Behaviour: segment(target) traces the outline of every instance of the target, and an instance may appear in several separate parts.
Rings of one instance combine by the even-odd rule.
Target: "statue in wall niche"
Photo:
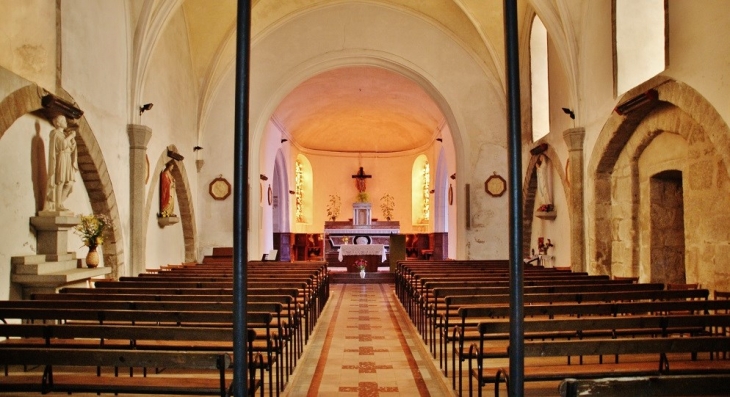
[[[538,196],[540,201],[541,207],[544,207],[546,212],[552,210],[552,195],[550,189],[549,175],[550,171],[548,161],[543,155],[540,155],[536,161],[537,168]]]
[[[172,171],[174,167],[174,160],[171,160],[166,163],[165,169],[160,173],[160,189],[159,196],[160,212],[158,213],[158,217],[167,217],[176,216],[174,213],[174,199],[175,183]]]
[[[48,186],[43,211],[66,211],[64,204],[65,201],[72,191],[75,180],[75,174],[78,169],[77,154],[77,147],[75,139],[76,132],[67,128],[67,122],[66,117],[62,115],[58,115],[52,121],[54,128],[51,132],[49,137],[48,164]]]

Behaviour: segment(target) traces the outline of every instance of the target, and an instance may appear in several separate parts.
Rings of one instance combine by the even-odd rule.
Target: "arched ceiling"
[[[318,151],[353,153],[382,153],[406,151],[425,147],[438,136],[443,116],[431,98],[416,84],[399,74],[373,67],[348,67],[314,76],[293,90],[280,104],[274,114],[274,121],[287,137],[302,149]],[[370,0],[387,6],[400,8],[427,20],[445,30],[480,60],[487,74],[495,76],[495,85],[503,87],[503,29],[501,0],[441,0],[437,1],[405,0]],[[182,9],[187,26],[192,68],[198,79],[199,89],[202,96],[208,95],[222,66],[232,63],[231,41],[235,31],[237,2],[233,0],[183,0]],[[341,1],[337,0],[311,0],[307,2],[272,0],[254,0],[252,14],[252,38],[285,22],[295,14]]]
[[[428,146],[438,135],[443,116],[434,102],[422,88],[412,81],[396,73],[381,68],[360,66],[335,69],[310,78],[295,88],[280,104],[274,113],[274,120],[297,147],[309,150],[348,153],[386,153],[401,152]]]

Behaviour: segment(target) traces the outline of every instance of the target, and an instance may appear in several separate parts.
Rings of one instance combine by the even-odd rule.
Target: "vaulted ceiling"
[[[302,149],[330,152],[361,153],[384,153],[401,152],[425,147],[439,136],[444,117],[430,96],[414,82],[396,73],[375,67],[348,67],[330,71],[308,79],[289,93],[274,112],[273,120],[290,140]],[[379,0],[375,2],[404,9],[417,14],[446,30],[480,59],[484,67],[502,80],[503,46],[502,0],[442,0],[434,1],[406,0]],[[219,65],[232,62],[231,43],[235,36],[236,0],[185,0],[182,8],[187,26],[192,65],[203,93],[212,80],[211,76]],[[293,15],[335,2],[335,0],[286,1],[276,0],[254,0],[252,14],[252,38]]]

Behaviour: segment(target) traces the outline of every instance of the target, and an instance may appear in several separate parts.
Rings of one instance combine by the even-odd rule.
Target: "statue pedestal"
[[[108,267],[101,267],[93,269],[87,268],[76,257],[75,253],[68,251],[68,231],[81,222],[79,218],[69,211],[41,211],[38,216],[30,218],[30,223],[36,229],[37,249],[37,255],[11,257],[12,272],[11,281],[22,286],[23,294],[23,299],[30,299],[33,293],[56,293],[61,287],[78,286],[89,286],[89,280],[94,277],[110,274],[112,269]]]

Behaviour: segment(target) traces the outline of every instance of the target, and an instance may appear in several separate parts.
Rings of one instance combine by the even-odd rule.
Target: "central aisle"
[[[453,394],[397,300],[391,285],[381,284],[334,284],[331,288],[331,296],[301,360],[283,395],[288,396],[381,396],[385,397],[410,396],[444,396]]]

